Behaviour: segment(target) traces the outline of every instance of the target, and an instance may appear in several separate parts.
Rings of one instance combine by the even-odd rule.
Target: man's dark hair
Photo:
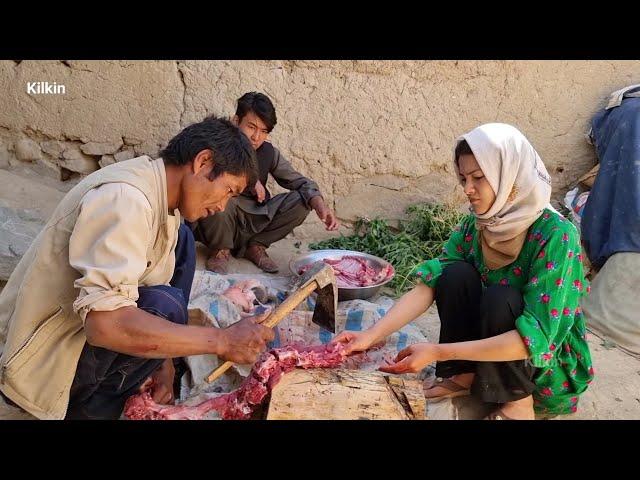
[[[241,96],[237,101],[236,115],[240,121],[245,115],[251,111],[257,115],[264,123],[266,125],[268,132],[271,132],[277,123],[277,119],[274,105],[266,95],[258,92],[249,92]]]
[[[202,121],[188,126],[170,140],[166,148],[159,153],[166,164],[185,165],[194,160],[197,154],[204,150],[210,150],[213,157],[214,167],[209,177],[212,180],[225,172],[237,176],[246,176],[248,185],[255,184],[257,177],[257,164],[255,151],[247,137],[234,125],[229,120],[218,118],[212,115]]]
[[[473,155],[473,152],[470,147],[466,140],[462,140],[456,147],[455,152],[455,159],[456,163],[458,163],[460,156],[469,154]]]

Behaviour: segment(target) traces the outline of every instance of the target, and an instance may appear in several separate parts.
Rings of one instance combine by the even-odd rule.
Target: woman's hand
[[[428,365],[435,361],[440,360],[439,356],[438,345],[429,343],[417,343],[409,346],[399,352],[393,364],[379,367],[379,370],[388,373],[398,374],[409,373],[416,373],[420,371]]]
[[[355,352],[363,351],[369,349],[375,340],[368,331],[343,331],[333,339],[331,343],[342,343],[345,347],[345,353],[348,355]]]

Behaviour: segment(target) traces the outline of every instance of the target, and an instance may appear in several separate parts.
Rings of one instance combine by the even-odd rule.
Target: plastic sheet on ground
[[[255,275],[237,274],[221,275],[206,271],[196,271],[189,306],[189,324],[225,328],[241,319],[240,308],[222,296],[222,292],[237,282],[250,279],[259,281],[267,288],[268,300],[264,305],[273,308],[284,300],[291,289],[289,277],[277,277],[269,275]],[[249,373],[252,365],[236,365],[212,384],[207,384],[203,378],[224,362],[215,355],[199,355],[185,358],[189,371],[182,377],[180,401],[186,404],[195,404],[215,395],[228,392],[238,387]],[[313,345],[326,344],[333,338],[333,334],[311,322],[315,303],[312,295],[276,326],[274,341],[269,345],[270,349],[295,344]],[[348,330],[361,331],[373,326],[394,304],[393,298],[378,296],[369,301],[355,300],[339,302],[336,320],[336,331]],[[408,345],[427,340],[419,329],[409,324],[387,338],[385,344],[368,352],[366,362],[359,365],[359,369],[373,371]],[[344,367],[349,367],[348,360]]]

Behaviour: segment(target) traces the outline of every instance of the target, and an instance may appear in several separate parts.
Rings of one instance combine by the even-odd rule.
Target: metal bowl
[[[297,258],[289,263],[289,266],[294,275],[299,275],[298,271],[305,266],[326,259],[331,259],[336,260],[348,255],[363,258],[369,261],[380,268],[388,267],[390,263],[383,259],[366,253],[355,251],[334,249],[336,250],[319,250],[308,253]],[[338,301],[358,299],[369,299],[380,291],[382,287],[391,281],[395,275],[395,269],[392,274],[384,281],[378,284],[366,287],[338,287]]]

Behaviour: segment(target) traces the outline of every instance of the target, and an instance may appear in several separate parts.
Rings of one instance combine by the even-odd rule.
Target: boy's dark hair
[[[258,92],[249,92],[241,96],[237,101],[236,115],[240,121],[250,111],[254,112],[265,124],[269,132],[271,132],[277,123],[277,119],[274,105],[266,95]]]
[[[456,147],[455,152],[455,158],[456,164],[459,160],[460,156],[469,154],[473,155],[473,152],[470,147],[466,140],[462,140]]]
[[[197,154],[203,150],[211,150],[213,157],[214,167],[209,177],[212,180],[225,172],[237,176],[246,176],[248,185],[254,185],[257,179],[257,164],[255,152],[246,136],[234,125],[229,120],[218,118],[212,115],[202,121],[188,126],[170,140],[167,146],[159,154],[167,164],[180,165],[185,165],[193,161]]]

